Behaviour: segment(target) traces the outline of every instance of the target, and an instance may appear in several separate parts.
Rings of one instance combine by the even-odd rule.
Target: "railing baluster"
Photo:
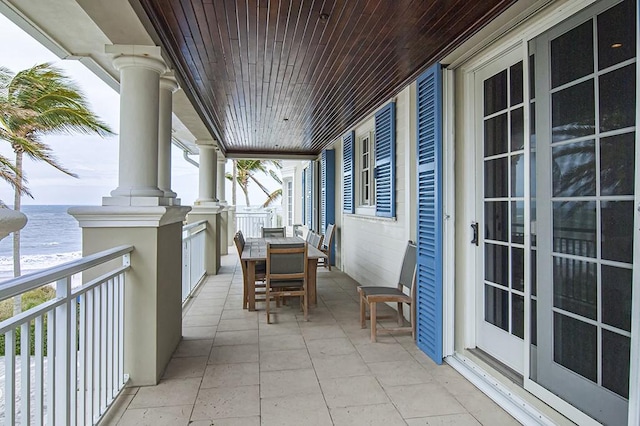
[[[85,414],[86,406],[86,342],[87,332],[86,327],[87,321],[86,310],[86,294],[78,295],[79,301],[79,329],[78,334],[79,338],[78,367],[78,396],[76,408],[76,415],[79,424],[86,424],[86,418]]]
[[[48,392],[47,397],[47,425],[55,425],[56,405],[55,406],[56,395],[56,389],[55,385],[56,371],[55,354],[57,349],[56,338],[56,329],[55,325],[57,321],[56,314],[56,310],[52,309],[47,314],[47,388]]]
[[[87,317],[86,332],[87,336],[86,347],[86,370],[84,374],[86,378],[86,393],[87,395],[85,403],[85,424],[92,424],[94,416],[94,401],[95,397],[94,386],[93,362],[94,358],[94,345],[95,341],[94,332],[94,290],[92,289],[86,293],[85,303],[87,312]]]
[[[101,392],[100,415],[102,415],[106,410],[108,398],[107,393],[108,384],[107,375],[107,367],[108,363],[107,354],[108,350],[107,339],[107,285],[104,284],[100,286],[101,288],[101,316],[100,320],[101,330],[101,338],[103,343],[101,346],[101,364],[100,368],[101,376]]]
[[[124,384],[124,274],[122,274],[118,277],[119,285],[119,295],[120,299],[119,304],[119,328],[118,332],[119,336],[118,338],[119,358],[119,383]]]
[[[16,365],[15,354],[15,331],[12,329],[5,333],[5,389],[4,393],[5,399],[5,425],[12,426],[15,424],[15,369]]]
[[[112,290],[113,283],[113,279],[109,279],[106,285],[107,297],[107,342],[113,342],[113,288]],[[113,388],[113,364],[114,360],[113,353],[113,346],[108,344],[107,363],[107,396],[109,401],[114,397]]]
[[[69,297],[70,293],[70,276],[57,281],[56,286],[56,296],[67,301],[56,308],[56,327],[59,332],[55,355],[56,360],[55,364],[56,374],[55,386],[56,390],[55,401],[56,409],[55,424],[66,425],[70,424],[70,411],[71,407],[70,396],[71,382],[70,378],[71,360],[69,348],[71,343],[72,336],[71,329],[71,321]]]
[[[43,424],[44,408],[44,388],[45,384],[44,377],[44,343],[43,339],[44,331],[44,320],[43,315],[39,315],[35,320],[35,325],[34,346],[35,352],[34,356],[35,364],[34,397],[34,403],[35,407],[34,420],[36,426],[40,426]]]
[[[69,392],[70,400],[70,415],[69,424],[74,425],[78,424],[77,417],[78,385],[78,329],[77,325],[78,321],[78,307],[77,298],[70,295],[70,301],[69,306],[71,319],[70,320],[70,335],[69,344],[70,366],[69,372],[70,384]]]
[[[94,387],[93,408],[94,422],[100,414],[100,394],[101,386],[100,377],[101,379],[100,370],[101,340],[100,329],[100,309],[101,305],[100,300],[100,286],[94,290],[94,315],[93,319],[94,333],[94,350],[93,357],[94,361],[93,372],[93,383]]]
[[[21,389],[20,412],[21,424],[30,424],[30,389],[31,385],[30,380],[31,375],[30,350],[30,322],[26,322],[21,325],[20,348]]]

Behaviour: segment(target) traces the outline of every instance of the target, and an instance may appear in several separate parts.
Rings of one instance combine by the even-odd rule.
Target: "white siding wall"
[[[389,219],[357,215],[344,214],[342,206],[342,144],[340,139],[335,142],[336,156],[336,190],[337,222],[339,229],[336,240],[337,244],[337,262],[343,271],[363,285],[394,285],[397,281],[406,244],[409,239],[415,240],[415,188],[413,174],[415,170],[415,106],[415,89],[412,85],[402,91],[396,98],[396,219]],[[373,115],[357,124],[355,128],[357,142],[361,135],[373,128]],[[356,194],[358,194],[358,186],[356,182]],[[354,178],[359,179],[357,172]]]

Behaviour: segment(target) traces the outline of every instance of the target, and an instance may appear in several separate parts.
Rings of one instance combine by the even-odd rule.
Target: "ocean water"
[[[81,257],[81,229],[75,219],[66,212],[71,206],[63,205],[28,205],[22,207],[22,211],[28,218],[27,224],[21,231],[21,261],[22,275],[61,264]],[[0,241],[0,282],[13,277],[13,236],[10,234]]]

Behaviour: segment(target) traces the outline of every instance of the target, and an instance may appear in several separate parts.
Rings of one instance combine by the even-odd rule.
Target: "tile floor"
[[[331,272],[321,268],[318,273],[318,306],[310,310],[310,322],[304,322],[296,302],[278,309],[274,324],[267,325],[264,311],[248,312],[242,309],[242,273],[235,255],[223,256],[220,274],[208,278],[186,309],[183,322],[183,337],[160,383],[153,387],[127,388],[103,422],[108,425],[188,425],[197,426],[220,425],[385,425],[519,425],[516,421],[448,365],[437,366],[417,348],[409,335],[382,335],[375,344],[369,341],[369,330],[359,327],[356,282],[335,269]]]

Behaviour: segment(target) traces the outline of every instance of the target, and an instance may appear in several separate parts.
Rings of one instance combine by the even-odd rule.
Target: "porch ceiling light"
[[[618,42],[611,44],[611,48],[619,48],[623,46],[623,44]]]

